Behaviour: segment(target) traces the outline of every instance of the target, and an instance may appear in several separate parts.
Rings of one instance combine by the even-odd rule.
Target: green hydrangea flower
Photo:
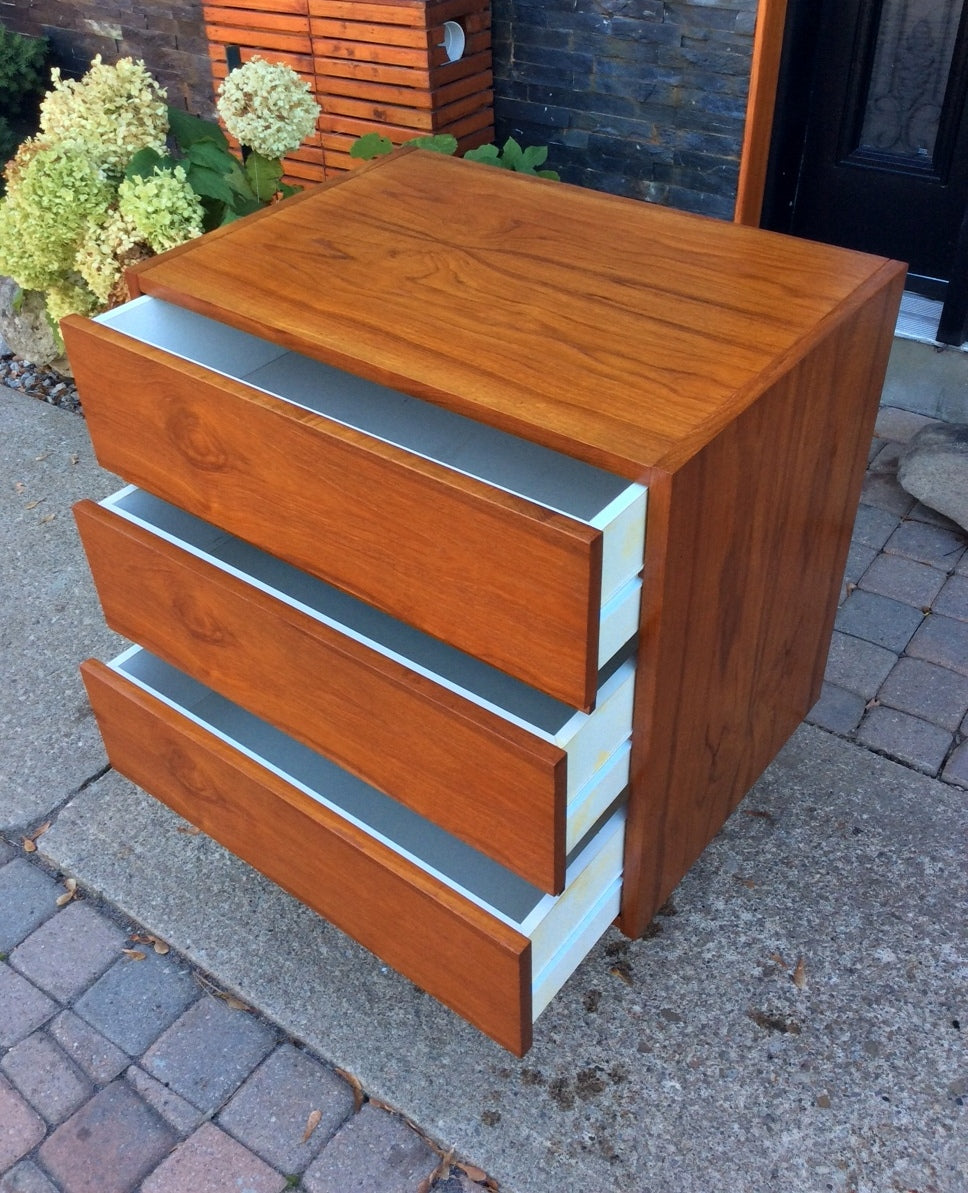
[[[21,155],[15,172],[16,184],[0,204],[0,271],[14,278],[25,289],[45,290],[61,275],[73,268],[77,247],[89,223],[103,220],[113,200],[113,191],[97,167],[84,156],[59,146],[33,145],[28,152]]]
[[[118,204],[121,215],[130,222],[153,251],[161,252],[201,235],[203,228],[203,209],[197,196],[188,183],[184,169],[180,165],[169,171],[157,170],[148,178],[125,179],[118,188]]]
[[[281,63],[270,63],[256,56],[242,66],[230,72],[219,88],[218,112],[228,130],[240,143],[266,158],[277,159],[297,148],[315,129],[320,109],[308,87],[291,68]]]
[[[125,57],[112,66],[104,64],[98,54],[82,80],[63,80],[56,68],[52,71],[53,87],[43,101],[40,111],[40,127],[44,140],[77,146],[86,156],[118,172],[123,170],[137,151],[148,146],[163,153],[168,127],[166,94],[141,63]]]
[[[78,248],[75,260],[76,268],[92,292],[105,305],[124,300],[123,272],[127,266],[150,254],[150,249],[134,223],[116,208],[112,208],[102,222],[88,226]]]
[[[67,314],[92,315],[100,309],[100,302],[79,276],[75,275],[59,280],[46,289],[46,303],[48,315],[55,324]]]

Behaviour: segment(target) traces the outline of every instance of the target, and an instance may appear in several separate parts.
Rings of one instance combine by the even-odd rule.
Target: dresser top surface
[[[684,458],[798,357],[829,322],[897,277],[903,267],[877,258],[423,152],[405,151],[145,263],[137,272],[139,288],[355,372],[629,476]]]

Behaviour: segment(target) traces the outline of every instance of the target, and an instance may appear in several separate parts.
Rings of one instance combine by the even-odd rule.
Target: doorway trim
[[[759,0],[756,18],[749,89],[733,222],[759,227],[763,204],[787,11],[787,0]]]

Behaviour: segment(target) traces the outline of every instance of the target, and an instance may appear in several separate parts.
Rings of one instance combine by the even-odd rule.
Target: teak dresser
[[[112,662],[82,666],[112,764],[517,1054],[529,1049],[534,1019],[612,921],[636,937],[811,706],[818,692],[904,274],[902,265],[417,151],[405,151],[142,264],[132,275],[133,301],[93,321],[71,316],[62,326],[99,461],[131,485],[102,503],[80,502],[76,515],[108,623],[137,645]]]

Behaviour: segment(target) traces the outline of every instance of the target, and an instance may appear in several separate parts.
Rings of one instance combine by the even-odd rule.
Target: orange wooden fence
[[[457,138],[461,152],[493,139],[493,91],[490,0],[220,0],[203,8],[215,86],[227,74],[226,51],[236,46],[243,62],[256,55],[289,64],[308,82],[322,109],[315,134],[284,161],[288,179],[299,182],[314,182],[352,167],[349,148],[359,135],[377,130],[396,144],[422,134],[449,133]],[[446,22],[456,22],[464,33],[464,51],[459,59],[450,62],[444,46]]]

